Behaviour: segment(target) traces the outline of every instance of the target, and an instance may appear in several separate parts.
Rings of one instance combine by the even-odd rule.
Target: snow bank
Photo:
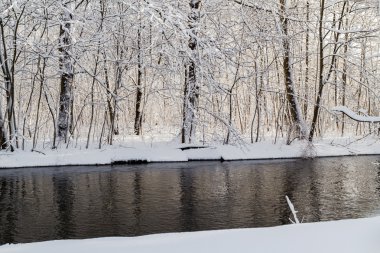
[[[173,162],[179,162],[188,161],[187,156],[179,149],[168,149],[163,147],[159,148],[144,148],[122,147],[109,147],[106,149],[98,150],[100,149],[86,150],[70,149],[48,150],[43,150],[43,153],[35,152],[31,152],[17,151],[13,153],[5,152],[0,152],[0,168],[34,167],[45,166],[85,165],[103,165],[121,162]]]
[[[46,149],[41,152],[17,151],[13,153],[9,152],[0,151],[0,168],[34,167],[45,166],[88,165],[98,165],[115,164],[131,162],[183,162],[195,160],[227,160],[225,161],[256,159],[268,159],[297,158],[310,155],[318,157],[353,155],[365,155],[380,154],[380,141],[372,136],[361,140],[351,140],[347,138],[328,140],[328,139],[316,141],[311,148],[306,141],[296,141],[290,145],[285,145],[285,141],[274,144],[268,141],[245,145],[240,147],[229,145],[204,146],[200,145],[181,145],[170,143],[140,143],[136,142],[129,145],[121,145],[109,146],[103,149],[85,149],[75,148],[52,150]]]
[[[102,253],[106,252],[119,253],[131,252],[136,253],[179,253],[226,253],[237,252],[242,253],[247,252],[264,253],[335,253],[339,252],[350,253],[380,253],[380,242],[378,238],[380,234],[380,217],[373,218],[291,225],[268,228],[226,230],[186,233],[161,234],[130,238],[106,238],[78,240],[53,241],[38,243],[0,246],[0,253],[78,253],[88,252],[93,253]]]

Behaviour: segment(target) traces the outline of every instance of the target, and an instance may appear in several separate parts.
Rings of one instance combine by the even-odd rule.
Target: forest
[[[34,149],[38,147],[63,148],[81,141],[85,148],[109,145],[128,136],[173,136],[181,143],[215,143],[234,144],[283,139],[289,144],[295,139],[313,140],[327,136],[366,135],[377,135],[380,129],[375,120],[365,120],[366,116],[379,116],[380,75],[379,0],[371,0],[146,0],[0,0],[0,149],[11,151],[19,149]],[[355,120],[347,116],[351,112],[363,117]]]

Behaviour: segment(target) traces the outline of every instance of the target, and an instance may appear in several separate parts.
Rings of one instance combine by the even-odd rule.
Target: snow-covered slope
[[[243,229],[185,233],[162,234],[130,238],[105,238],[82,240],[72,240],[52,241],[39,243],[12,245],[5,245],[0,247],[0,253],[84,253],[104,253],[108,252],[117,253],[202,253],[229,253],[233,252],[246,253],[340,253],[380,253],[380,217],[373,218],[291,225],[268,228]]]

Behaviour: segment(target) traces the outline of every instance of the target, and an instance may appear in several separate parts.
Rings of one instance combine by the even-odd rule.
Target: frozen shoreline
[[[306,157],[328,157],[362,155],[380,155],[380,141],[373,137],[369,137],[359,140],[353,140],[348,138],[334,139],[327,139],[316,141],[311,149],[305,141],[298,141],[291,144],[293,145],[285,145],[284,140],[275,144],[269,141],[260,142],[239,147],[230,145],[210,145],[206,146],[198,145],[183,145],[166,142],[149,143],[141,142],[131,142],[127,144],[119,144],[112,146],[108,146],[102,149],[92,149],[74,148],[53,150],[45,149],[38,152],[24,151],[19,150],[13,153],[4,151],[0,152],[0,168],[46,167],[62,166],[100,165],[138,163],[167,162],[208,161],[212,160],[221,161],[256,160],[285,159],[290,159]]]
[[[64,253],[68,252],[75,253],[87,252],[96,253],[112,252],[117,253],[131,252],[138,253],[156,252],[161,253],[191,253],[214,252],[220,253],[243,252],[272,253],[278,252],[289,253],[319,253],[323,252],[328,253],[338,252],[353,253],[363,252],[368,253],[379,253],[380,245],[378,238],[380,231],[380,217],[369,218],[290,225],[266,228],[240,229],[195,232],[160,234],[137,237],[117,237],[76,240],[64,240],[0,246],[0,253]]]

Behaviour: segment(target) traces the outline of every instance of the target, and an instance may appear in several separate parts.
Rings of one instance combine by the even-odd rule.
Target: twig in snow
[[[46,154],[40,151],[33,149],[30,151],[39,153],[45,155],[46,155]]]
[[[300,223],[297,217],[297,212],[299,212],[295,210],[294,206],[286,194],[285,198],[286,196],[287,203],[293,215],[294,219],[294,222],[290,217],[289,220],[294,224],[298,224]]]

